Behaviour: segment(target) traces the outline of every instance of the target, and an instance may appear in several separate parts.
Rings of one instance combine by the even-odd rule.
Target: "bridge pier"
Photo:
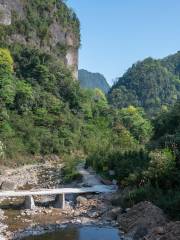
[[[65,207],[65,194],[63,193],[64,194],[60,194],[56,195],[55,202],[55,206],[56,208],[60,208],[64,209]]]
[[[31,210],[35,208],[35,204],[34,200],[32,196],[26,196],[25,198],[25,202],[24,206],[25,204],[25,209],[30,209]]]

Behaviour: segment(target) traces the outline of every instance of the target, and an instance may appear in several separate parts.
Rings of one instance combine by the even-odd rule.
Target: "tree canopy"
[[[143,107],[147,114],[152,117],[163,110],[164,108],[168,108],[175,103],[180,96],[180,82],[179,75],[174,73],[178,71],[176,65],[168,64],[168,59],[159,60],[155,60],[151,58],[148,58],[141,62],[138,62],[131,67],[114,85],[111,89],[109,95],[109,100],[112,105],[118,108],[127,107],[131,105],[139,107]],[[174,67],[174,71],[172,70]]]

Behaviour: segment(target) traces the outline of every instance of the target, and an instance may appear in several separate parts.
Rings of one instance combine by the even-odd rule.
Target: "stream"
[[[48,233],[43,235],[37,236],[33,236],[22,239],[24,240],[69,240],[121,240],[118,229],[109,227],[101,227],[103,228],[90,226],[86,226],[84,227],[68,227],[64,229],[54,233]]]

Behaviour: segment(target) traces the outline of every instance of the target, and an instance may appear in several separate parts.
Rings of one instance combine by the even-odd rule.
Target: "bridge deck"
[[[84,188],[68,188],[52,189],[48,189],[32,190],[28,191],[24,190],[20,191],[0,191],[0,197],[17,197],[36,196],[53,195],[64,194],[68,194],[75,193],[79,194],[84,193],[107,193],[114,192],[115,190],[113,186],[98,185],[96,186]]]

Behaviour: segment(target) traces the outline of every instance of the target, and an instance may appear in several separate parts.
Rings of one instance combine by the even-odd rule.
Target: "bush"
[[[146,177],[152,182],[162,182],[162,184],[165,179],[165,182],[167,178],[171,175],[173,170],[174,170],[176,165],[176,161],[175,157],[169,149],[166,149],[162,150],[158,150],[154,151],[149,154],[150,159],[149,166],[147,170],[147,172],[145,172],[145,177]]]

